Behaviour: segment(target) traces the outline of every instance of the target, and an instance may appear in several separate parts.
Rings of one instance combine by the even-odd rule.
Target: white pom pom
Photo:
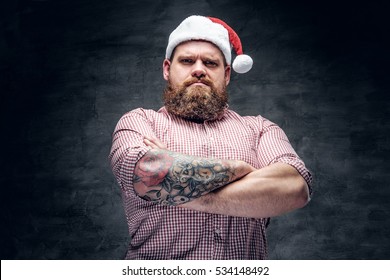
[[[238,55],[234,60],[232,66],[234,71],[241,74],[247,72],[252,68],[253,62],[252,58],[250,56],[243,54],[242,55]]]

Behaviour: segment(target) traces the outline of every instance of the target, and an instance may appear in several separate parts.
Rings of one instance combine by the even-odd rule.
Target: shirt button
[[[215,234],[219,236],[221,234],[221,230],[218,228],[216,229],[215,230]]]
[[[214,138],[212,137],[209,138],[210,141],[214,141]]]

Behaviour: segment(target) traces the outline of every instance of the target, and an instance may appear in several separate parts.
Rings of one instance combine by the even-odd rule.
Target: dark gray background
[[[230,89],[230,106],[241,114],[262,115],[279,124],[286,132],[296,150],[315,175],[315,194],[311,203],[303,209],[272,219],[269,232],[270,259],[390,259],[389,127],[389,46],[388,1],[204,1],[200,1],[58,0],[2,1],[0,12],[1,152],[1,259],[123,259],[129,238],[119,190],[109,167],[107,157],[111,143],[111,134],[120,116],[133,108],[141,107],[158,109],[161,105],[161,94],[164,84],[161,67],[169,33],[187,16],[193,14],[211,15],[226,20],[240,35],[244,49],[254,60],[254,68],[245,75],[233,74]]]

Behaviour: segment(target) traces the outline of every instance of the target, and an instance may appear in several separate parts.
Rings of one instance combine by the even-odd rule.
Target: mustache
[[[192,77],[194,78],[190,78],[183,83],[183,85],[187,87],[195,83],[199,83],[200,82],[206,85],[211,87],[212,85],[213,87],[213,82],[207,78],[204,77],[200,78]]]

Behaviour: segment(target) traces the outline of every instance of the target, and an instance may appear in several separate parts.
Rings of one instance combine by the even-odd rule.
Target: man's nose
[[[206,76],[206,72],[205,67],[202,61],[197,61],[197,62],[193,64],[192,76],[197,78],[199,79]]]

